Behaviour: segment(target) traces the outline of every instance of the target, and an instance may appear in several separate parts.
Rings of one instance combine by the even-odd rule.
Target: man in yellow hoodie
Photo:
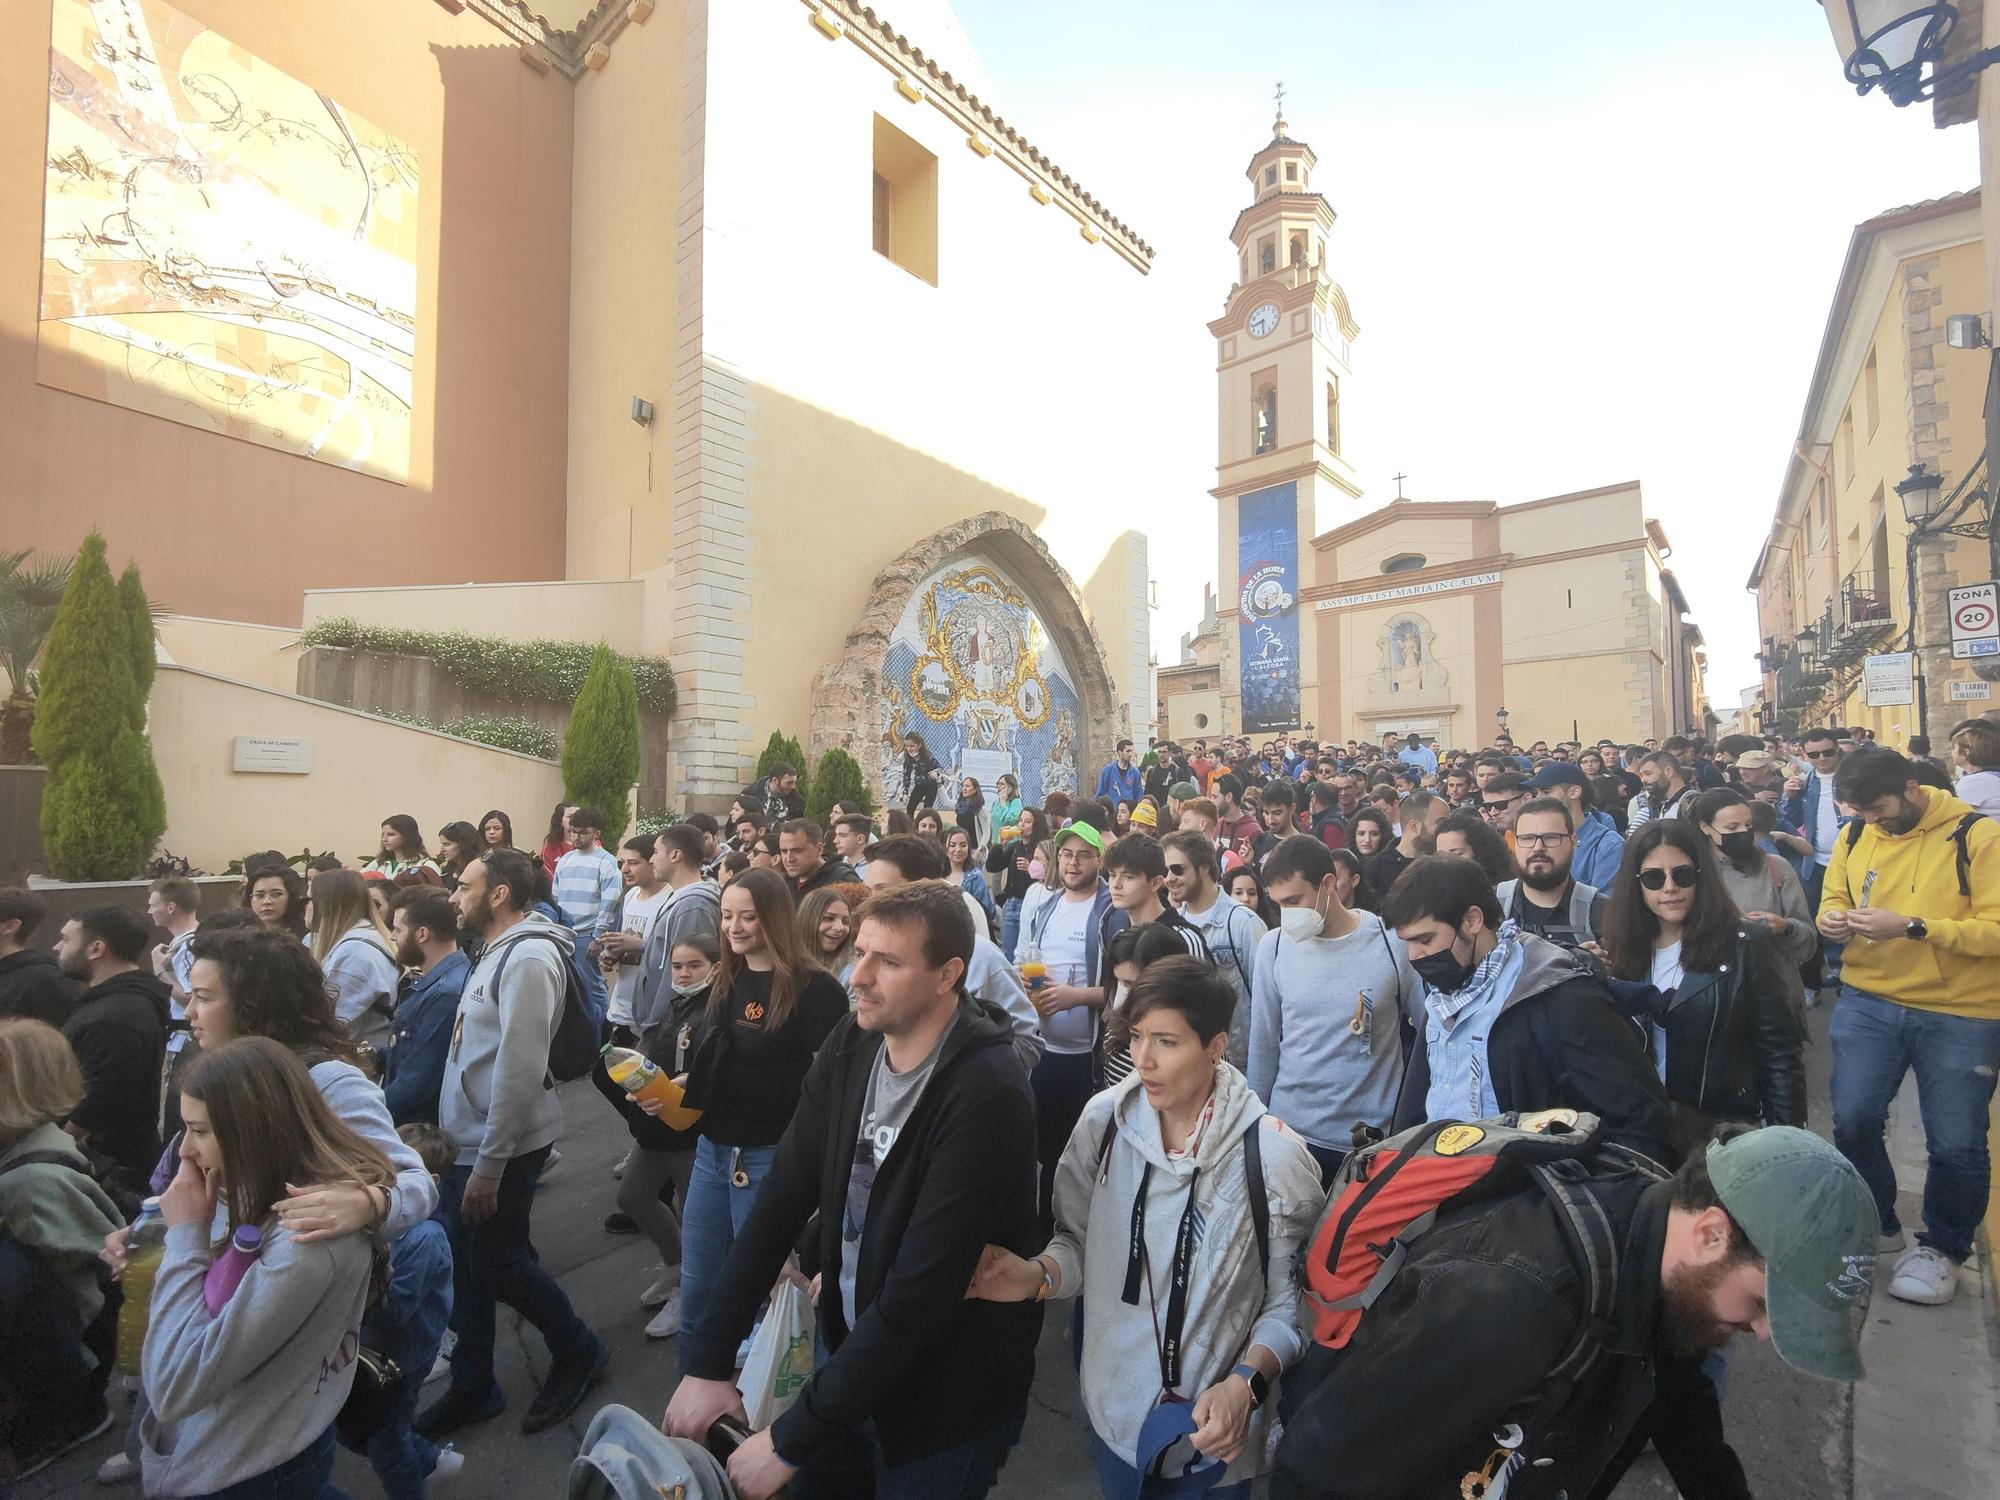
[[[1817,926],[1827,938],[1846,944],[1839,999],[1832,1019],[1834,1139],[1868,1185],[1880,1211],[1884,1251],[1903,1249],[1894,1173],[1883,1142],[1887,1109],[1908,1070],[1916,1073],[1928,1158],[1921,1232],[1897,1261],[1888,1290],[1901,1300],[1936,1305],[1951,1300],[1989,1197],[1988,1114],[2000,1065],[2000,845],[2000,825],[1943,790],[1920,785],[1910,760],[1888,748],[1864,747],[1844,756],[1834,777],[1834,797],[1860,816],[1837,840],[1824,882]]]

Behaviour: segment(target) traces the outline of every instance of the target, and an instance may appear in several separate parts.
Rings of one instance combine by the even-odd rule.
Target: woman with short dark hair
[[[1187,1404],[1202,1467],[1186,1488],[1226,1500],[1246,1500],[1267,1459],[1273,1384],[1306,1347],[1296,1324],[1292,1259],[1325,1205],[1318,1169],[1300,1138],[1280,1125],[1225,1058],[1235,988],[1206,961],[1184,956],[1160,958],[1143,971],[1124,1005],[1133,1072],[1089,1101],[1061,1158],[1055,1190],[1056,1233],[1044,1251],[1031,1259],[988,1245],[970,1295],[1000,1302],[1082,1296],[1081,1388],[1101,1490],[1108,1497],[1138,1493],[1156,1453],[1146,1449],[1146,1420],[1161,1404]]]

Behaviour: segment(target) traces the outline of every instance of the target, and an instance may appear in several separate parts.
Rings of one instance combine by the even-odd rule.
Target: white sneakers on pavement
[[[428,1477],[432,1481],[449,1480],[458,1476],[465,1462],[465,1455],[451,1445],[444,1445],[438,1452],[433,1470]]]
[[[111,1486],[138,1479],[140,1475],[139,1464],[122,1451],[104,1460],[95,1472],[95,1482],[100,1485]]]
[[[661,1339],[676,1336],[680,1330],[681,1299],[679,1286],[675,1286],[669,1293],[655,1315],[646,1325],[645,1333],[648,1338]]]
[[[658,1308],[667,1302],[678,1290],[681,1280],[681,1267],[677,1265],[670,1267],[662,1265],[656,1268],[658,1273],[655,1280],[640,1295],[641,1306],[648,1308]]]
[[[450,1372],[450,1363],[457,1339],[456,1333],[447,1328],[442,1338],[439,1352],[423,1382],[427,1386],[436,1381],[446,1378]]]
[[[1940,1305],[1950,1302],[1958,1288],[1958,1265],[1947,1256],[1928,1246],[1919,1245],[1905,1252],[1896,1262],[1888,1288],[1889,1294],[1900,1300],[1923,1305]]]

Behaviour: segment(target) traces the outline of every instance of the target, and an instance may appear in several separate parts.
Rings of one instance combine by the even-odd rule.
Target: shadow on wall
[[[436,212],[435,262],[419,266],[416,410],[411,484],[397,484],[36,384],[35,335],[0,337],[0,452],[8,455],[10,497],[0,504],[0,530],[10,546],[72,550],[93,524],[107,533],[114,569],[136,556],[160,598],[189,615],[295,625],[305,588],[562,576],[564,526],[570,113],[549,90],[567,87],[523,66],[514,46],[433,49],[445,91],[441,161],[424,163],[425,218]],[[24,269],[3,296],[11,327],[33,329],[40,290]],[[1,170],[14,190],[32,170],[39,204],[43,100],[33,100],[35,149]],[[47,4],[20,45],[36,52],[36,79],[46,78]]]

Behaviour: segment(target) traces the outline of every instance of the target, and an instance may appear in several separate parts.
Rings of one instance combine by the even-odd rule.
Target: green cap
[[[1073,837],[1080,839],[1101,854],[1103,850],[1103,839],[1097,829],[1088,823],[1072,822],[1056,834],[1052,844],[1053,848],[1059,850],[1064,840]]]
[[[1193,781],[1181,781],[1170,786],[1168,793],[1169,797],[1175,800],[1184,802],[1196,799],[1200,794],[1199,790]]]
[[[1855,1168],[1826,1140],[1797,1127],[1769,1126],[1708,1147],[1706,1164],[1718,1198],[1764,1258],[1767,1274],[1767,1304],[1773,1346],[1786,1362],[1814,1376],[1850,1382],[1863,1377],[1855,1315],[1857,1302],[1871,1287],[1881,1221],[1871,1196]]]

